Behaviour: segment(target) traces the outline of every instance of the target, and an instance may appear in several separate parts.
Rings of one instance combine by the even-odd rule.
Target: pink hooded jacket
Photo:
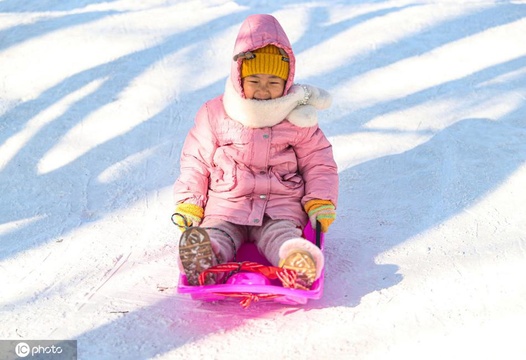
[[[270,15],[254,15],[248,17],[242,25],[235,44],[234,55],[272,44],[281,48],[288,54],[290,68],[284,96],[276,99],[260,101],[245,98],[241,84],[240,69],[242,59],[233,62],[230,76],[227,80],[224,94],[205,103],[197,113],[194,127],[190,130],[183,147],[180,163],[181,173],[174,186],[175,203],[192,203],[205,208],[205,217],[214,217],[238,224],[260,226],[265,215],[273,219],[288,219],[303,227],[309,220],[302,206],[309,200],[316,199],[330,200],[336,207],[338,190],[338,175],[331,145],[317,125],[317,109],[327,108],[331,101],[330,95],[321,89],[306,85],[293,85],[295,69],[295,59],[288,38],[278,21]]]

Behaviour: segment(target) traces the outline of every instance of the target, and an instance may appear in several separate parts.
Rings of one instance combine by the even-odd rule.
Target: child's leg
[[[324,265],[324,256],[320,249],[315,245],[302,237],[302,230],[296,227],[293,222],[286,220],[273,220],[266,218],[264,224],[259,228],[253,228],[252,233],[259,250],[269,261],[273,265],[295,270],[298,275],[298,280],[297,287],[302,288],[309,288],[316,279],[320,277],[322,269]]]
[[[233,260],[235,254],[247,237],[248,235],[246,226],[237,225],[223,220],[206,218],[206,216],[200,226],[201,228],[205,228],[210,237],[212,248],[217,257],[219,263],[227,262]]]
[[[258,227],[251,227],[250,232],[251,239],[255,242],[260,253],[264,255],[269,262],[273,265],[278,266],[280,260],[279,253],[280,246],[290,239],[300,238],[302,235],[302,230],[295,225],[291,220],[273,220],[265,216],[262,226]]]

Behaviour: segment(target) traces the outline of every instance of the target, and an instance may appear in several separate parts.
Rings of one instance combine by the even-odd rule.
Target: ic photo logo
[[[15,350],[16,355],[22,358],[27,357],[30,353],[31,349],[29,345],[27,343],[21,342],[16,345]]]
[[[31,346],[25,342],[21,342],[16,345],[15,350],[16,355],[20,357],[20,358],[24,358],[30,355],[32,357],[36,355],[53,355],[62,354],[63,350],[61,346],[55,346],[54,344],[50,346],[42,346],[46,344],[42,344]]]

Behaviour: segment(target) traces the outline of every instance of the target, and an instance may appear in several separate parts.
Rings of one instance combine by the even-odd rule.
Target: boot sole
[[[189,285],[199,285],[199,275],[205,270],[213,266],[215,258],[208,233],[203,229],[194,227],[186,230],[181,236],[179,244],[179,255]],[[205,285],[215,284],[215,280],[213,274],[208,274],[205,280]]]
[[[281,265],[281,267],[292,270],[296,271],[297,274],[296,287],[302,289],[310,289],[315,279],[316,275],[316,265],[312,257],[309,252],[303,251],[298,251],[291,254],[285,259]]]

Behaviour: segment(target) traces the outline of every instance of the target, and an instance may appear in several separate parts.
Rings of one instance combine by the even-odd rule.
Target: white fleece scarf
[[[310,127],[317,124],[317,110],[326,109],[331,105],[332,99],[329,93],[325,90],[308,85],[300,85],[294,84],[290,89],[287,95],[275,99],[263,100],[245,99],[235,90],[230,78],[228,77],[223,98],[223,104],[226,112],[229,117],[239,122],[243,125],[250,128],[260,128],[273,126],[281,122],[286,119],[293,124],[299,127]]]

